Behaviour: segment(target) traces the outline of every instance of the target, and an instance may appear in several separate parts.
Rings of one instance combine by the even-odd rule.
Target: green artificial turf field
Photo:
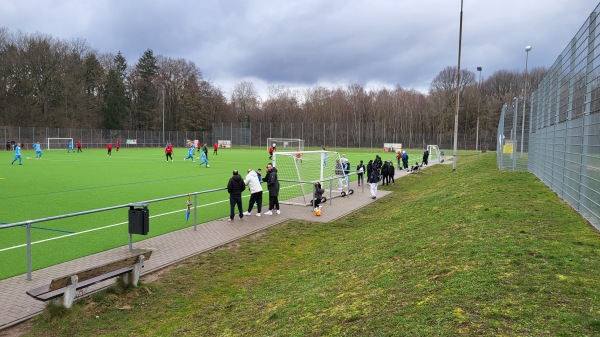
[[[0,151],[0,225],[5,224],[127,204],[226,187],[233,169],[238,169],[243,177],[247,168],[264,168],[269,161],[266,150],[221,149],[216,157],[209,149],[209,160],[210,168],[200,167],[199,162],[183,161],[188,149],[178,147],[174,151],[174,162],[166,162],[162,148],[142,149],[121,148],[119,152],[113,149],[111,158],[103,149],[86,150],[81,153],[68,153],[64,150],[45,150],[41,160],[35,159],[35,151],[23,150],[23,165],[10,164],[15,154],[11,151]],[[127,207],[119,209],[63,219],[32,224],[32,261],[34,270],[87,255],[128,244]],[[186,224],[185,215],[187,196],[176,199],[150,203],[150,232],[147,236],[133,235],[134,242],[194,225],[192,216]],[[0,271],[0,280],[26,272],[26,227],[14,227],[0,230],[0,259],[4,262]],[[228,194],[224,191],[198,195],[198,224],[227,216],[229,211]],[[354,170],[359,161],[373,159],[376,153],[368,152],[345,152]],[[394,155],[380,153],[384,160],[392,160]]]

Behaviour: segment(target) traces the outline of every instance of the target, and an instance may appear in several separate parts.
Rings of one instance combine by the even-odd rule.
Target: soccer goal
[[[275,152],[273,156],[273,165],[277,168],[278,178],[280,182],[280,186],[279,199],[280,203],[306,206],[311,204],[313,198],[314,184],[317,181],[321,182],[322,186],[326,191],[325,196],[329,197],[329,189],[335,190],[335,194],[339,194],[346,185],[338,186],[344,183],[344,175],[341,169],[341,159],[338,152],[328,151],[296,151],[292,152]]]
[[[442,158],[441,153],[439,149],[438,145],[427,145],[427,150],[429,153],[429,160],[430,162],[436,160],[440,163],[444,162],[444,158]]]
[[[68,148],[68,144],[69,142],[73,143],[73,138],[47,138],[47,149],[50,150],[63,150]]]
[[[304,140],[300,139],[276,138],[267,138],[267,149],[273,146],[275,147],[277,151],[296,151],[294,150],[304,151]]]

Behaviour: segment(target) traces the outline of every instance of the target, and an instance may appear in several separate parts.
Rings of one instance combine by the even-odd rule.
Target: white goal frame
[[[310,204],[313,198],[314,187],[314,183],[318,181],[322,184],[324,190],[328,190],[330,185],[337,195],[349,187],[345,183],[344,174],[341,170],[341,162],[346,158],[341,158],[337,151],[305,151],[283,152],[276,151],[273,155],[273,166],[277,169],[280,186],[279,202],[284,204],[301,205],[305,206]],[[341,182],[345,184],[342,187],[337,184]]]
[[[442,163],[444,160],[444,158],[441,158],[441,152],[439,149],[438,145],[427,145],[427,150],[429,153],[429,161],[437,160],[439,162],[437,163]]]
[[[304,139],[282,138],[267,138],[267,151],[273,144],[273,143],[277,144],[276,151],[281,151],[283,148],[287,151],[295,151],[297,150],[304,151]]]
[[[68,149],[68,145],[69,139],[72,143],[73,142],[73,138],[47,138],[47,150],[61,150]],[[64,143],[62,142],[50,142],[53,140],[64,140]],[[64,147],[56,147],[62,145],[64,144]],[[55,144],[55,147],[52,147],[51,144]]]

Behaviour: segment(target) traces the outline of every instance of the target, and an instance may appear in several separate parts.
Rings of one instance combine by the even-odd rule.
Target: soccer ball
[[[317,208],[315,211],[315,215],[317,216],[321,216],[322,214],[322,213],[321,209]]]
[[[206,167],[210,167],[211,166],[207,164]]]

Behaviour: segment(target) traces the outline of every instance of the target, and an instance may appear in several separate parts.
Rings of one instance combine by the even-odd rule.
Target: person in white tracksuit
[[[245,183],[248,187],[251,193],[249,202],[248,209],[243,215],[250,215],[254,205],[256,203],[257,207],[257,211],[256,216],[261,216],[263,190],[257,174],[254,170],[248,168],[248,173],[244,180]]]

